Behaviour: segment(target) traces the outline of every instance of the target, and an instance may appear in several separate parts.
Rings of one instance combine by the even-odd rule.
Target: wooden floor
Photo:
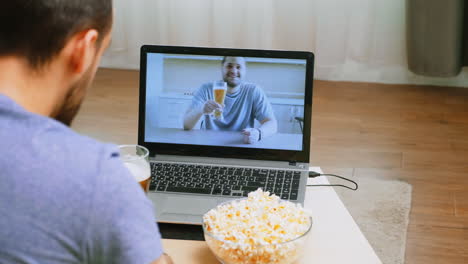
[[[312,151],[311,164],[322,167],[324,171],[339,173],[354,177],[383,177],[403,180],[413,185],[413,197],[407,241],[406,260],[407,264],[456,263],[468,263],[468,88],[459,88],[318,81],[314,81],[312,136],[311,147]],[[138,100],[138,72],[130,71],[101,69],[73,126],[76,130],[101,140],[122,143],[136,143]],[[114,118],[107,118],[111,114]]]

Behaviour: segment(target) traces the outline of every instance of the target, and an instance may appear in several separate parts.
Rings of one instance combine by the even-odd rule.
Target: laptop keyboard
[[[254,191],[260,188],[275,194],[285,200],[297,200],[301,171],[250,168],[200,165],[172,163],[167,163],[151,162],[151,174],[150,191],[163,192],[190,193],[222,196],[239,197],[246,197],[250,191]]]

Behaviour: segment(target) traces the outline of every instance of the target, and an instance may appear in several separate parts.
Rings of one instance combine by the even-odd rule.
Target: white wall
[[[247,66],[245,81],[255,83],[263,88],[267,95],[274,97],[283,97],[300,99],[303,98],[305,78],[305,64],[298,64],[298,61],[290,60],[275,60],[275,63],[255,58],[246,58]],[[221,66],[222,57],[217,57],[187,56],[183,57],[179,56],[169,56],[164,59],[163,68],[164,87],[162,92],[171,93],[178,93],[182,94],[196,91],[203,83],[210,82],[217,80],[222,79]]]

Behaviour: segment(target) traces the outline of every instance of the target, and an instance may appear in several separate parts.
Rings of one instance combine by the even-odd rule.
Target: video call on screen
[[[296,59],[245,57],[226,60],[224,65],[222,56],[214,56],[178,54],[147,53],[146,81],[145,142],[215,146],[288,150],[303,150],[303,130],[306,60]],[[266,116],[268,120],[276,119],[277,128],[274,133],[254,143],[246,143],[242,129],[260,129],[262,120],[257,119]],[[187,119],[189,113],[197,113],[209,99],[223,106],[222,110],[202,114],[199,118]],[[214,94],[219,87],[213,83],[217,81],[226,82],[226,88],[239,82],[240,86],[232,95],[228,92]],[[242,93],[241,89],[254,89],[255,91]],[[187,126],[186,120],[194,120]]]

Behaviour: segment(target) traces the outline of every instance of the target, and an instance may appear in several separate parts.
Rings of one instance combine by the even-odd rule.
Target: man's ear
[[[74,74],[80,74],[87,71],[87,69],[91,66],[98,51],[96,44],[98,38],[98,34],[97,30],[93,29],[88,29],[79,32],[73,35],[68,41],[66,45],[64,50],[67,61],[69,71]]]

